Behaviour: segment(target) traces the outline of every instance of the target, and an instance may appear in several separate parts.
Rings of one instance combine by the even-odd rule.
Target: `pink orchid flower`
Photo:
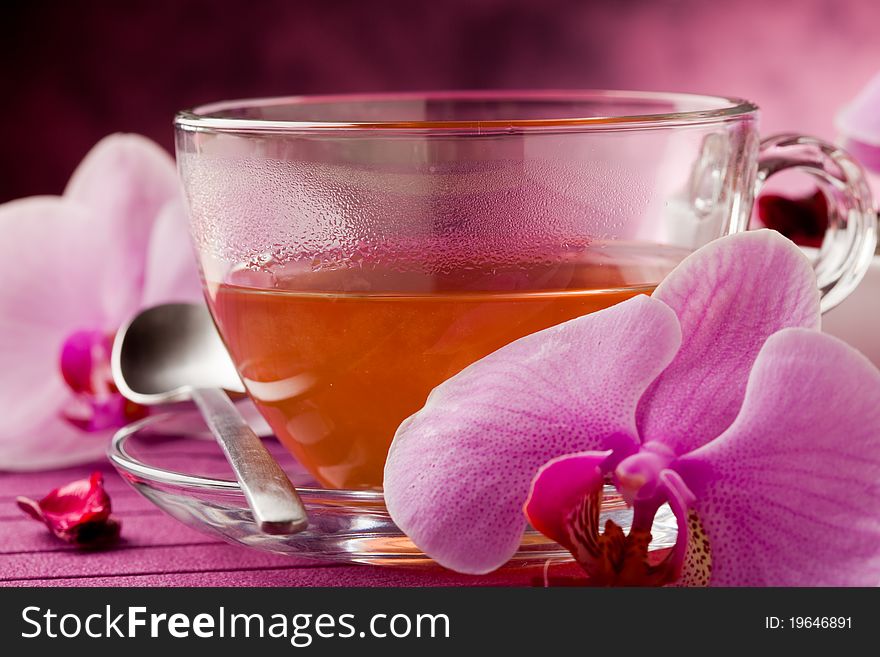
[[[0,358],[4,371],[0,384],[0,469],[16,470],[58,467],[91,460],[103,454],[112,431],[146,412],[123,399],[112,384],[109,365],[110,344],[117,328],[141,307],[167,301],[201,299],[174,162],[162,149],[142,137],[116,134],[103,140],[84,158],[61,197],[32,197],[0,205]]]
[[[445,566],[466,573],[486,573],[504,564],[517,551],[528,517],[534,527],[569,548],[596,584],[829,585],[875,585],[880,583],[880,371],[844,342],[819,332],[819,300],[813,270],[798,248],[774,231],[762,230],[720,238],[686,258],[654,292],[520,339],[485,357],[434,389],[425,406],[399,426],[385,468],[385,498],[392,518],[426,553]],[[653,517],[662,503],[668,503],[679,522],[675,546],[661,563],[650,566],[646,558]],[[634,509],[629,537],[611,522],[599,535],[598,511],[603,483],[614,483]]]

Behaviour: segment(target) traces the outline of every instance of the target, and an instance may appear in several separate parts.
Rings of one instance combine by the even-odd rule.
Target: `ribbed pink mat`
[[[438,568],[420,569],[324,564],[266,553],[231,545],[196,532],[161,512],[124,483],[107,463],[34,474],[0,473],[0,586],[426,586],[541,586],[544,578],[543,568],[508,568],[486,576],[464,576]],[[87,475],[96,469],[105,473],[105,485],[112,499],[114,513],[123,523],[122,542],[114,548],[100,552],[79,551],[57,540],[40,524],[25,516],[14,504],[17,494],[38,499],[57,486]],[[554,565],[549,573],[554,580],[578,575],[578,568],[570,565]]]

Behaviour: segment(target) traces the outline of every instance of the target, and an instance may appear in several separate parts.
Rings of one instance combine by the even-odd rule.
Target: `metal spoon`
[[[191,399],[198,407],[212,433],[220,445],[239,483],[257,523],[263,532],[271,534],[295,533],[304,529],[308,523],[304,506],[291,482],[223,390],[244,392],[244,387],[205,307],[197,304],[174,303],[156,306],[143,311],[117,332],[112,351],[112,373],[115,384],[122,395],[134,402],[145,405],[161,404]]]

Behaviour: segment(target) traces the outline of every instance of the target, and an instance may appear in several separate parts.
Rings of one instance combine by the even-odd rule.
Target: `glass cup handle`
[[[800,135],[783,134],[767,138],[761,141],[755,193],[756,198],[766,179],[780,171],[790,169],[804,171],[815,177],[828,202],[828,228],[814,265],[821,296],[821,311],[825,313],[843,301],[859,283],[870,265],[877,244],[877,214],[869,186],[860,165],[839,147],[819,139]]]

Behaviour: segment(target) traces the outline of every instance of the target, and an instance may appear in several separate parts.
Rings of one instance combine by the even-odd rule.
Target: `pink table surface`
[[[0,586],[428,586],[542,586],[544,576],[542,568],[508,568],[486,576],[464,576],[439,568],[412,569],[355,565],[323,564],[234,546],[197,532],[166,515],[128,486],[106,462],[93,465],[41,473],[0,473]],[[39,523],[25,516],[15,505],[15,496],[22,495],[38,499],[57,486],[86,476],[96,469],[104,473],[106,488],[111,496],[114,515],[122,521],[122,541],[114,548],[96,552],[78,550],[56,539]],[[568,578],[579,573],[574,565],[560,564],[548,568],[550,576]]]

